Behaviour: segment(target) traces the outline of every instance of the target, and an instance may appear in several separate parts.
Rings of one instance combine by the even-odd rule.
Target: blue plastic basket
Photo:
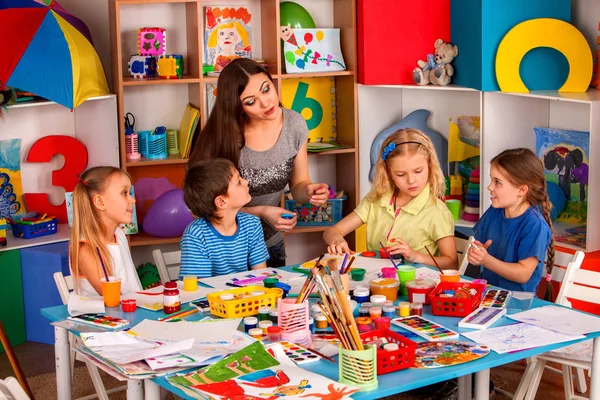
[[[309,203],[302,204],[294,200],[286,199],[285,202],[285,208],[290,211],[294,212],[298,215],[297,226],[331,226],[338,222],[342,219],[342,215],[343,201],[347,199],[347,195],[340,199],[329,199],[324,206],[316,206]]]
[[[167,137],[166,133],[162,133],[156,134],[155,131],[138,131],[138,148],[143,157],[150,159],[164,159],[168,157],[167,144]]]
[[[51,220],[31,225],[19,224],[15,223],[11,224],[13,236],[18,238],[29,239],[53,234],[57,233],[58,223],[58,217]]]

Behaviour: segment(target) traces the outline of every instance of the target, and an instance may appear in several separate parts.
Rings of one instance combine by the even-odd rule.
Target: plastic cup
[[[445,201],[448,208],[452,214],[455,221],[459,220],[459,216],[461,207],[461,201],[456,199],[449,199]]]
[[[460,280],[460,272],[457,270],[443,270],[443,274],[440,274],[440,281],[443,282],[459,282]]]
[[[108,283],[104,277],[100,279],[103,293],[104,302],[106,307],[115,307],[119,305],[120,303],[121,278],[110,276]]]
[[[416,268],[411,266],[407,266],[399,265],[396,271],[400,285],[400,294],[403,296],[407,296],[408,292],[406,287],[406,283],[415,279],[416,272]]]
[[[193,292],[197,290],[198,286],[198,281],[196,276],[192,275],[187,275],[183,277],[183,289],[184,291]]]

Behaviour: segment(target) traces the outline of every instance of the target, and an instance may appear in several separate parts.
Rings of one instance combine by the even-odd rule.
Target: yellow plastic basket
[[[278,298],[282,298],[283,294],[283,290],[278,288],[268,288],[261,286],[246,286],[246,287],[217,292],[209,294],[206,297],[210,305],[210,310],[213,315],[225,318],[237,318],[254,315],[258,314],[259,307],[266,306],[273,308],[277,307]],[[224,294],[234,294],[234,300],[223,300],[219,297]],[[263,295],[252,296],[253,291],[263,291]]]

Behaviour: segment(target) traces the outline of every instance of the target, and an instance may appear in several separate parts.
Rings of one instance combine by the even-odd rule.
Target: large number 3
[[[87,165],[88,159],[87,148],[78,140],[70,136],[51,135],[42,138],[33,144],[27,156],[27,162],[49,162],[54,156],[59,154],[63,156],[65,161],[64,165],[61,169],[52,171],[52,185],[64,188],[66,192],[72,192],[79,179],[79,175],[83,172]],[[60,223],[68,223],[66,204],[64,202],[57,206],[52,205],[48,198],[48,194],[42,193],[24,193],[27,210],[58,216]]]

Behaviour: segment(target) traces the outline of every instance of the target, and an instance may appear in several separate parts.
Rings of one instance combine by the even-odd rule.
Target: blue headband
[[[387,161],[386,160],[391,152],[392,153],[395,150],[397,146],[399,146],[403,144],[414,144],[423,145],[423,143],[415,141],[404,141],[406,142],[401,142],[397,145],[393,142],[390,143],[383,149],[382,156],[381,155],[383,161]]]

